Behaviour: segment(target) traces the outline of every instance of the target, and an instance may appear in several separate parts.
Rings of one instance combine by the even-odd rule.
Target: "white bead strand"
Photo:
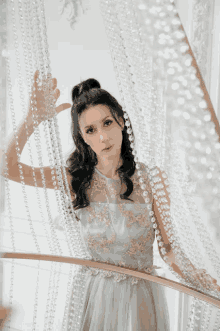
[[[112,22],[114,21],[113,18],[115,14],[114,6],[112,5],[112,1],[108,9],[108,14],[107,16],[104,10],[108,8],[104,7],[104,1],[100,4],[102,4],[102,9],[103,15],[105,19],[103,20],[106,22],[106,26],[108,26],[107,30],[108,29],[115,32],[116,35],[118,35],[117,31],[118,30],[112,27],[111,26]],[[123,77],[121,77],[122,82],[124,80],[126,81],[122,83],[122,86],[126,86],[130,81],[129,76],[129,70],[125,71]],[[137,155],[137,151],[135,150],[134,149],[132,145],[132,152],[134,156],[134,160],[136,164],[138,163],[139,159]],[[113,38],[110,45],[112,53],[115,50],[113,49],[117,49],[117,45],[113,42],[115,42],[115,38]],[[128,118],[128,114],[126,114],[126,108],[123,107],[124,113],[127,115],[124,115],[125,120],[126,119]],[[128,129],[127,131],[130,136],[132,136],[132,132]],[[156,225],[155,221],[153,225],[153,226],[155,230]],[[108,18],[111,14],[111,20],[108,21]],[[150,210],[151,209],[151,205],[148,205],[148,209]],[[134,139],[134,137],[133,137],[128,140],[133,141]],[[117,70],[119,70],[119,68],[120,67],[116,66]],[[122,56],[123,53],[119,55]],[[137,174],[140,175],[140,174],[141,173]],[[163,251],[164,253],[164,248]],[[109,26],[110,24],[110,28]],[[127,72],[127,76],[126,74]]]
[[[174,15],[176,12],[173,7],[165,6],[166,0],[164,3],[164,11],[167,22],[167,26],[171,32],[167,37],[173,38],[173,44],[169,46],[171,54],[172,54],[175,61],[169,61],[172,59],[166,57],[164,50],[164,43],[155,43],[155,54],[159,53],[163,56],[163,68],[158,64],[158,75],[161,75],[161,79],[167,79],[168,84],[167,89],[169,100],[169,106],[167,110],[174,115],[176,104],[175,100],[176,96],[172,91],[172,87],[176,86],[176,80],[180,79],[185,85],[178,90],[178,93],[187,93],[186,98],[182,96],[177,99],[178,103],[179,113],[184,118],[180,117],[175,119],[178,120],[178,126],[181,126],[182,119],[187,122],[186,130],[190,124],[190,126],[185,135],[184,140],[189,145],[193,138],[192,136],[191,127],[195,127],[195,121],[198,123],[197,130],[206,130],[209,137],[209,141],[212,146],[210,150],[215,150],[217,148],[218,157],[215,157],[215,153],[212,153],[209,157],[212,163],[216,165],[217,170],[219,167],[219,144],[215,146],[218,136],[214,129],[214,123],[206,123],[210,121],[210,117],[205,120],[205,109],[207,105],[203,98],[203,93],[195,84],[195,76],[196,70],[191,65],[192,57],[188,54],[182,56],[185,51],[189,48],[188,45],[180,50],[179,45],[179,41],[185,36],[179,28],[178,20]],[[204,187],[203,191],[199,190],[202,194],[209,210],[214,210],[213,206],[215,202],[215,198],[213,199],[212,187],[217,184],[215,179],[219,178],[216,172],[210,173],[210,171],[204,169],[205,177],[200,170],[201,166],[196,157],[191,158],[186,154],[187,158],[186,159],[193,171],[193,175],[197,182]],[[153,35],[156,42],[160,40],[166,41],[166,35],[154,29],[153,25],[149,25],[145,28],[149,35]],[[159,12],[150,9],[155,8],[154,3],[149,1],[147,8],[148,8],[153,22],[157,21],[161,23],[164,19],[160,18]],[[196,145],[191,145],[191,149],[192,155],[198,156],[201,152],[195,148],[200,142],[197,137]],[[192,111],[196,102],[198,105],[198,110],[195,118]],[[163,69],[168,66],[172,66],[168,70],[168,77]],[[189,88],[191,92],[191,96],[187,100],[189,93]],[[215,218],[214,212],[211,218]],[[220,228],[216,229],[220,234]],[[191,100],[193,100],[194,104],[193,105]],[[217,185],[220,185],[219,180]],[[181,45],[185,44],[183,41]]]
[[[12,214],[11,200],[11,196],[9,182],[7,177],[8,173],[8,166],[7,157],[5,154],[5,189],[6,201],[6,205],[8,205],[8,211],[10,223],[10,234],[12,249],[13,253],[16,249],[15,247],[14,228],[14,224]],[[15,266],[14,259],[12,259],[11,262],[11,270],[10,275],[11,273],[10,281],[9,300],[9,306],[11,310],[7,318],[6,323],[5,323],[9,331],[10,331],[11,327],[10,326],[12,311],[13,303],[13,299],[14,279],[14,274]],[[9,66],[8,62],[7,64],[8,58],[6,61],[6,66]]]
[[[33,238],[36,248],[38,254],[40,254],[40,249],[39,245],[37,241],[36,235],[34,231],[32,221],[31,221],[29,208],[27,204],[27,195],[25,191],[25,184],[23,180],[24,179],[23,174],[22,168],[19,168],[20,175],[22,187],[22,190],[24,198],[26,211],[27,214]],[[13,29],[14,43],[16,58],[17,65],[19,73],[19,77],[21,80],[20,67],[19,60],[18,43],[16,40],[18,39],[16,29],[15,11],[14,4],[14,0],[10,0],[11,9],[12,15]],[[18,142],[17,137],[17,129],[15,121],[15,113],[13,105],[12,92],[12,86],[10,76],[10,69],[9,65],[7,65],[8,79],[8,85],[11,104],[10,106],[12,114],[13,132],[14,130],[16,140],[16,144],[18,147]],[[18,159],[20,159],[20,148],[16,147]]]
[[[125,48],[123,45],[124,41],[120,31],[121,31],[117,18],[115,15],[115,1],[101,1],[100,6],[104,20],[106,31],[110,42],[109,44],[114,67],[117,78],[118,86],[122,100],[121,101],[122,107],[129,115],[129,117],[131,113],[132,126],[135,133],[140,134],[137,124],[136,115],[132,115],[133,111],[138,103],[137,97],[135,95],[132,83],[130,77],[127,77],[127,73],[132,71],[128,62],[129,60],[125,52]],[[132,140],[135,145],[134,139],[132,136]],[[130,132],[130,130],[127,131]]]
[[[43,49],[41,38],[40,21],[38,15],[38,7],[39,7],[36,1],[31,2],[31,12],[33,16],[33,23],[32,21],[34,40],[35,38],[36,43],[34,43],[35,58],[36,64],[40,65],[42,67],[44,66]],[[45,178],[43,169],[43,165],[42,158],[39,152],[38,157],[39,163],[42,176],[42,179],[46,201],[47,212],[49,217],[50,227],[53,242],[53,246],[55,250],[55,254],[57,254],[62,255],[62,251],[58,240],[49,206],[48,201],[48,196],[45,183]],[[37,144],[40,148],[40,134],[39,127],[37,126],[34,133],[36,135],[37,132]],[[40,88],[41,82],[39,78],[37,83],[38,87],[39,88]],[[44,88],[46,87],[47,89],[46,83],[44,87],[43,82],[42,83],[42,89],[46,92]],[[46,97],[45,99],[52,102],[48,96],[48,100]],[[36,124],[38,125],[38,122],[36,117]],[[46,108],[47,110],[47,106],[46,104]]]
[[[25,3],[23,8],[22,10],[22,5],[20,0],[18,3],[19,9],[19,13],[20,23],[22,35],[22,44],[24,52],[24,56],[25,68],[27,77],[30,75],[32,67],[32,54],[30,48],[30,38],[28,26],[27,24],[30,13]],[[35,175],[33,161],[32,153],[30,145],[30,140],[27,141],[27,146],[29,151],[29,155],[33,172],[33,177],[35,185],[37,197],[38,204],[41,218],[41,221],[44,226],[44,232],[46,236],[49,247],[51,253],[53,253],[53,249],[52,242],[47,229],[46,226],[45,218],[43,214],[41,202],[40,200],[39,189],[38,189]],[[28,80],[28,91],[32,90],[31,89],[31,83],[29,79]],[[27,130],[27,126],[26,117],[23,118],[25,118],[26,126],[26,132]],[[39,151],[40,145],[39,147],[38,145],[38,153]],[[25,109],[25,106],[21,108]]]

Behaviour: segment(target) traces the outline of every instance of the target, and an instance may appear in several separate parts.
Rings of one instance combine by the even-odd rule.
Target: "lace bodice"
[[[133,185],[133,193],[128,197],[135,202],[121,199],[119,194],[125,192],[126,188],[119,178],[118,180],[108,178],[95,168],[95,170],[90,187],[87,191],[90,203],[88,207],[75,211],[80,221],[80,227],[81,235],[89,252],[95,261],[111,263],[120,266],[130,267],[142,271],[153,265],[153,255],[154,229],[150,220],[149,213],[149,205],[152,206],[152,196],[145,166],[141,164],[142,177],[144,178],[145,190],[148,192],[149,204],[145,203],[143,196],[143,192],[138,181],[137,169],[131,178]],[[101,272],[107,276],[113,276],[112,272]],[[94,269],[95,274],[101,271]],[[127,276],[122,275],[124,279]]]

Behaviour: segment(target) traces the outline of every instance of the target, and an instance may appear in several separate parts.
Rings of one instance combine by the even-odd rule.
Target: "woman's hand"
[[[3,330],[3,327],[9,315],[10,312],[11,314],[11,309],[7,308],[3,306],[0,306],[0,330]]]
[[[216,290],[220,292],[220,287],[217,283],[217,280],[213,278],[207,273],[205,269],[201,269],[197,270],[197,277],[198,279],[202,284],[204,288],[207,288],[207,290]]]
[[[30,104],[28,113],[27,117],[29,122],[33,122],[32,115],[32,113],[36,114],[37,112],[37,119],[39,124],[43,121],[51,118],[62,111],[71,107],[71,104],[67,103],[62,104],[55,108],[56,112],[52,111],[46,111],[46,103],[45,92],[44,92],[42,87],[46,85],[47,83],[49,88],[50,81],[50,77],[48,76],[46,80],[43,81],[41,88],[39,88],[37,84],[37,80],[39,76],[39,71],[37,70],[34,75],[34,83],[32,87],[32,92],[30,100]],[[55,104],[60,95],[60,90],[56,88],[57,86],[57,82],[56,78],[51,78],[52,84],[52,96],[55,100]],[[31,109],[34,106],[38,107],[36,112],[35,112]]]

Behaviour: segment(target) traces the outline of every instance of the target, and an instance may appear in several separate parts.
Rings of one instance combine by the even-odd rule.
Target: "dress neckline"
[[[106,179],[110,181],[120,181],[120,178],[118,179],[109,178],[107,177],[103,174],[95,167],[95,171],[98,172],[99,175]]]

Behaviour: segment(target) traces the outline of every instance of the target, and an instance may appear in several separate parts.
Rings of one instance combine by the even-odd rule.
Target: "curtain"
[[[40,40],[33,34],[39,23],[31,20],[38,15],[45,15],[45,20],[46,28],[40,32],[45,46],[48,41],[49,54],[42,55],[49,60],[51,71],[58,81],[58,87],[61,92],[59,103],[68,102],[71,88],[80,81],[89,77],[98,78],[102,83],[103,88],[110,91],[126,107],[122,92],[130,91],[127,86],[119,88],[119,78],[116,73],[121,68],[117,62],[117,55],[112,56],[111,42],[113,42],[106,30],[106,16],[103,16],[99,1],[87,2],[65,1],[62,5],[57,1],[35,1],[31,4],[27,2],[1,1],[1,90],[1,148],[3,148],[6,139],[14,129],[14,123],[18,124],[27,112],[30,80],[33,76],[34,69],[40,65],[40,53],[36,46],[40,44]],[[13,313],[5,328],[13,330],[61,330],[71,281],[77,267],[69,264],[17,259],[1,259],[1,266],[1,295],[3,304],[11,307]],[[61,218],[62,196],[58,197],[54,191],[37,189],[19,184],[12,181],[7,182],[1,175],[1,252],[9,252],[38,253],[65,256],[74,256],[69,247],[65,232],[61,231],[62,217]],[[187,6],[179,0],[176,6],[216,113],[219,120],[219,89],[218,32],[220,28],[218,23],[219,1],[189,1]],[[57,116],[58,126],[49,127],[41,125],[38,132],[31,136],[21,156],[21,162],[36,166],[56,164],[56,158],[48,153],[45,132],[52,136],[59,131],[62,148],[60,155],[61,161],[65,162],[66,157],[74,147],[71,139],[70,124],[70,115],[67,111]],[[169,307],[173,322],[173,330],[185,330],[189,324],[197,330],[193,323],[196,313],[203,325],[215,329],[210,320],[210,313],[214,314],[212,318],[217,327],[218,315],[208,307],[203,306],[188,296],[167,288],[167,296],[170,300]],[[212,202],[208,201],[208,206],[204,203],[203,196],[199,194],[195,178],[189,178],[186,172],[184,178],[191,188],[191,206],[188,217],[196,218],[193,208],[198,208],[199,216],[209,231],[209,238],[219,255],[219,212],[217,207],[210,213]],[[158,146],[162,155],[151,154],[169,176],[169,169],[164,160],[163,147],[167,142],[156,138],[160,128],[155,133],[149,128],[150,136],[148,144],[149,148]],[[154,255],[155,264],[161,266],[161,276],[177,281],[175,276],[160,257],[155,240]],[[205,257],[205,266],[214,278],[220,282],[217,259],[210,260],[208,253]],[[25,63],[24,50],[36,52],[33,62]],[[166,110],[166,124],[175,138],[175,127]],[[129,113],[136,136],[138,137],[139,123],[133,114]],[[150,112],[145,124],[158,125],[157,119]],[[29,24],[30,35],[22,35],[22,31],[28,30],[27,26],[22,30],[22,22]],[[201,244],[197,229],[193,227],[194,233],[199,249]],[[67,19],[63,13],[70,7],[72,18]],[[193,238],[183,238],[182,245],[192,242]],[[136,85],[140,90],[146,87],[137,79]],[[174,315],[172,311],[173,300],[178,308]],[[139,147],[138,154],[141,160],[143,150]],[[157,97],[162,99],[163,93],[159,89]],[[39,147],[36,142],[40,135],[42,140]],[[22,20],[19,13],[23,10],[25,15]],[[163,114],[158,107],[157,112],[162,118]],[[124,44],[125,50],[129,53],[129,46]],[[110,8],[110,3],[102,1],[106,6]],[[41,203],[41,209],[37,207],[36,201]],[[13,95],[8,94],[11,85]],[[174,209],[173,214],[181,215]],[[30,150],[34,153],[31,160]],[[117,16],[123,23],[123,17]],[[12,111],[14,110],[15,117],[13,120]],[[188,256],[193,257],[187,249]],[[20,57],[20,68],[17,61]],[[165,138],[163,131],[160,137]],[[188,162],[183,159],[177,162]],[[31,21],[34,25],[31,31]],[[184,229],[179,225],[179,231]],[[15,16],[16,22],[12,21]],[[10,200],[5,198],[10,196]]]

